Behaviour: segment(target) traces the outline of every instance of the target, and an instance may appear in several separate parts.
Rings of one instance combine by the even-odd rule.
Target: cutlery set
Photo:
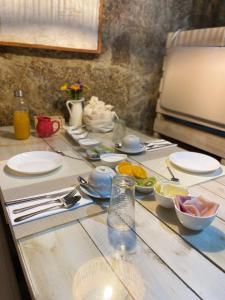
[[[176,145],[172,143],[163,139],[161,139],[151,142],[144,142],[140,144],[146,147],[145,148],[146,151],[154,149],[158,149],[163,148],[167,146],[174,146]],[[115,148],[119,149],[122,148],[122,143],[116,143],[115,146]]]
[[[30,218],[37,215],[45,212],[62,208],[68,209],[74,206],[82,197],[77,193],[78,191],[76,186],[72,191],[65,195],[65,192],[60,192],[52,194],[45,194],[38,196],[33,196],[22,199],[17,199],[6,203],[6,206],[10,206],[22,203],[27,203],[40,200],[51,199],[44,202],[39,203],[30,205],[12,210],[13,214],[17,214],[28,211],[35,208],[51,204],[58,204],[51,207],[44,208],[40,210],[22,215],[14,219],[14,222],[19,222]],[[101,194],[92,187],[83,177],[79,176],[78,179],[80,185],[86,190],[92,194],[97,196],[103,198]]]
[[[57,193],[49,195],[36,196],[28,198],[15,200],[6,204],[8,206],[15,204],[33,201],[40,200],[48,198],[54,198],[54,199],[44,202],[31,205],[22,208],[14,209],[12,212],[15,214],[21,213],[40,206],[43,206],[56,203],[57,205],[50,207],[49,207],[33,212],[20,216],[14,219],[14,222],[19,222],[32,217],[39,214],[52,210],[58,209],[60,208],[64,208],[68,209],[75,205],[81,198],[81,196],[77,194],[77,188],[75,188],[67,194],[63,193],[64,195],[65,196],[61,197],[59,195],[63,195],[58,193]],[[59,198],[55,199],[58,195]]]
[[[146,142],[142,144],[144,144],[147,151],[149,150],[163,148],[167,146],[171,146],[174,145],[174,144],[168,141],[161,139],[162,140],[158,140],[151,142]]]

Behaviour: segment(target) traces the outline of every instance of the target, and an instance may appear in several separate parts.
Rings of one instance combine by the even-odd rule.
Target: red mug
[[[60,122],[56,120],[53,120],[52,122],[51,118],[43,116],[39,116],[38,118],[37,116],[38,122],[36,128],[37,133],[39,137],[43,138],[45,137],[49,137],[57,132],[60,128]],[[57,124],[57,126],[54,130],[54,124]]]

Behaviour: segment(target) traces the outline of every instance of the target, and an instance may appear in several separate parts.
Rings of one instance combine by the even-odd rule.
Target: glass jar
[[[121,143],[122,140],[126,133],[126,125],[124,120],[120,119],[116,119],[115,121],[115,125],[114,127],[112,141],[114,144]]]
[[[26,103],[24,98],[23,91],[21,90],[17,90],[13,92],[15,97],[14,103],[14,107],[13,120],[14,130],[16,139],[27,139],[30,135],[30,123],[28,107]]]
[[[115,229],[123,231],[124,230],[129,230],[130,228],[134,228],[135,224],[135,182],[132,177],[128,176],[117,175],[113,178],[112,185],[112,189],[109,208],[108,215],[108,225]]]

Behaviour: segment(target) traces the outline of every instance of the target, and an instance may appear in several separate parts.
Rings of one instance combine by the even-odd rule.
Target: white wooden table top
[[[96,300],[123,299],[211,299],[225,299],[225,176],[189,188],[192,194],[201,194],[220,204],[220,208],[218,216],[208,228],[200,232],[193,232],[186,229],[179,223],[173,209],[164,209],[158,205],[153,195],[147,195],[136,201],[135,216],[136,223],[134,231],[123,233],[110,229],[107,225],[107,213],[102,205],[94,204],[84,210],[71,215],[55,216],[12,227],[11,229],[25,275],[32,297],[39,300],[84,299]],[[8,181],[1,180],[2,204],[4,209],[4,201],[10,201],[14,195],[21,196],[36,194],[39,190],[49,191],[72,184],[76,175],[88,173],[94,165],[87,161],[81,162],[72,166],[78,171],[61,178],[46,177],[44,181],[39,178],[31,183],[25,179],[9,178]],[[0,128],[0,163],[5,164],[5,160],[18,153],[31,150],[49,150],[53,147],[76,156],[80,148],[61,134],[43,140],[33,137],[25,142],[15,141],[7,128]],[[133,156],[130,158],[140,163],[148,160],[165,156],[181,149],[176,147]],[[107,134],[90,134],[101,140],[107,145],[111,145],[111,133]],[[135,132],[144,139],[149,140],[145,135]]]

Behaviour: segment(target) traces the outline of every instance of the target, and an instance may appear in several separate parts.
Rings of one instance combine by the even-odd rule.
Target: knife
[[[15,200],[9,201],[11,202],[6,202],[5,205],[8,206],[22,203],[38,200],[48,198],[53,198],[61,196],[66,194],[67,192],[65,191],[63,192],[57,192],[53,194],[45,193],[47,194],[45,194],[34,196],[24,198],[20,198]]]

